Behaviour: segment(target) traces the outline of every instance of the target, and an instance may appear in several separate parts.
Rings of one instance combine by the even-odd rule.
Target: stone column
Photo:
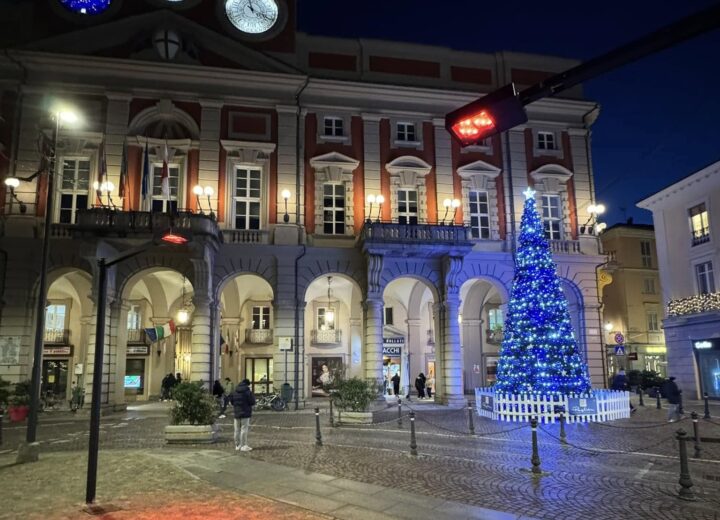
[[[401,386],[403,389],[403,395],[411,394],[414,387],[414,378],[421,372],[425,372],[425,360],[427,352],[428,338],[427,330],[423,330],[422,325],[422,319],[418,318],[410,318],[406,320],[407,324],[407,335],[405,348],[409,357],[409,363],[407,380],[401,380]],[[428,326],[433,327],[432,322]]]
[[[194,309],[192,319],[191,381],[202,381],[206,387],[212,383],[211,364],[211,314],[210,310],[211,300],[208,294],[201,294],[196,292],[193,299]]]
[[[471,391],[476,387],[485,386],[484,381],[484,344],[485,340],[482,319],[468,319],[463,316],[462,329],[463,361],[464,386],[466,391]],[[480,373],[475,373],[474,368],[477,365],[481,366]]]
[[[101,405],[108,405],[113,404],[110,399],[110,364],[112,344],[110,334],[112,319],[112,297],[109,296],[105,305],[105,321],[103,363]],[[91,297],[94,303],[93,310],[93,314],[88,336],[88,342],[84,383],[85,383],[86,405],[90,405],[94,375],[94,367],[96,336],[96,328],[98,312],[97,298],[97,294],[93,294]],[[114,387],[112,393],[114,397]]]
[[[362,325],[362,320],[359,316],[358,318],[351,317],[349,321],[350,325],[350,334],[349,338],[350,342],[350,365],[348,368],[348,377],[363,377],[362,362],[362,338],[363,334]]]
[[[376,297],[369,298],[364,302],[365,320],[365,372],[364,377],[369,380],[373,380],[378,382],[382,382],[382,368],[383,358],[382,354],[383,340],[383,308],[384,304],[382,298]]]
[[[446,296],[441,306],[442,340],[442,357],[443,383],[441,400],[444,404],[459,405],[465,402],[462,380],[462,352],[460,342],[460,333],[458,320],[459,306],[459,297],[455,294]]]
[[[113,356],[114,367],[111,371],[114,377],[114,392],[116,405],[125,406],[126,402],[125,396],[124,379],[126,371],[127,341],[127,314],[130,308],[129,301],[124,299],[114,303],[112,313],[116,320],[114,349],[113,350]],[[149,362],[146,370],[146,374],[150,369]],[[146,379],[145,383],[146,389],[148,386],[148,382]]]

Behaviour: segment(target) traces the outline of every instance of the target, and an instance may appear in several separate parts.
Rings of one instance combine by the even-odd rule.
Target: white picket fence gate
[[[537,418],[540,423],[555,423],[563,412],[568,423],[585,422],[603,422],[630,417],[630,392],[599,389],[587,394],[553,395],[525,394],[518,395],[497,393],[491,388],[475,388],[477,414],[483,417],[510,422],[529,422],[531,418]]]

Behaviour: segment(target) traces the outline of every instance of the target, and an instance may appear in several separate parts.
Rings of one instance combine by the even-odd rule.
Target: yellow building
[[[620,369],[654,370],[666,376],[667,366],[665,339],[661,325],[663,317],[662,294],[659,277],[654,229],[652,225],[633,224],[630,219],[627,224],[618,224],[607,229],[600,237],[609,260],[605,269],[612,277],[612,281],[602,289],[604,335],[608,361],[607,366],[610,377]],[[624,348],[616,348],[622,344]]]

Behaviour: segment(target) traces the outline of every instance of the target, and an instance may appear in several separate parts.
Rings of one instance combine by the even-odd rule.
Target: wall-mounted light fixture
[[[282,189],[281,195],[284,201],[284,211],[283,222],[288,224],[289,220],[288,207],[288,201],[291,197],[291,193],[288,189],[284,189],[283,191]]]

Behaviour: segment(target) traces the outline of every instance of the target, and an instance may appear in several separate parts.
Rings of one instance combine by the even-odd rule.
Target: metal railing
[[[710,238],[709,229],[705,229],[700,231],[694,232],[692,238],[692,246],[694,246],[709,242]]]
[[[271,344],[273,341],[273,331],[270,329],[246,329],[245,339],[247,343],[256,344]]]
[[[340,344],[342,336],[341,330],[311,330],[311,343],[316,344]]]
[[[361,231],[360,239],[366,241],[416,243],[448,243],[471,242],[471,229],[464,226],[424,224],[407,224],[376,222],[366,222]]]
[[[68,329],[46,329],[44,333],[44,343],[51,344],[68,345],[70,332]]]
[[[553,253],[563,253],[567,254],[574,253],[581,253],[580,242],[577,240],[548,240],[550,248]]]
[[[129,329],[127,332],[127,344],[139,344],[146,345],[146,335],[144,329]]]
[[[77,232],[84,232],[88,231],[99,234],[123,236],[130,234],[137,234],[146,233],[155,235],[171,229],[179,231],[188,231],[195,235],[211,235],[216,237],[220,236],[217,222],[209,216],[188,211],[180,211],[173,213],[168,213],[133,211],[122,211],[101,207],[78,210],[76,217],[76,224],[68,227],[71,231],[60,231],[61,227],[57,225],[58,233]]]
[[[239,230],[231,229],[229,230],[222,230],[224,241],[224,243],[233,244],[269,244],[269,232],[266,230]]]

